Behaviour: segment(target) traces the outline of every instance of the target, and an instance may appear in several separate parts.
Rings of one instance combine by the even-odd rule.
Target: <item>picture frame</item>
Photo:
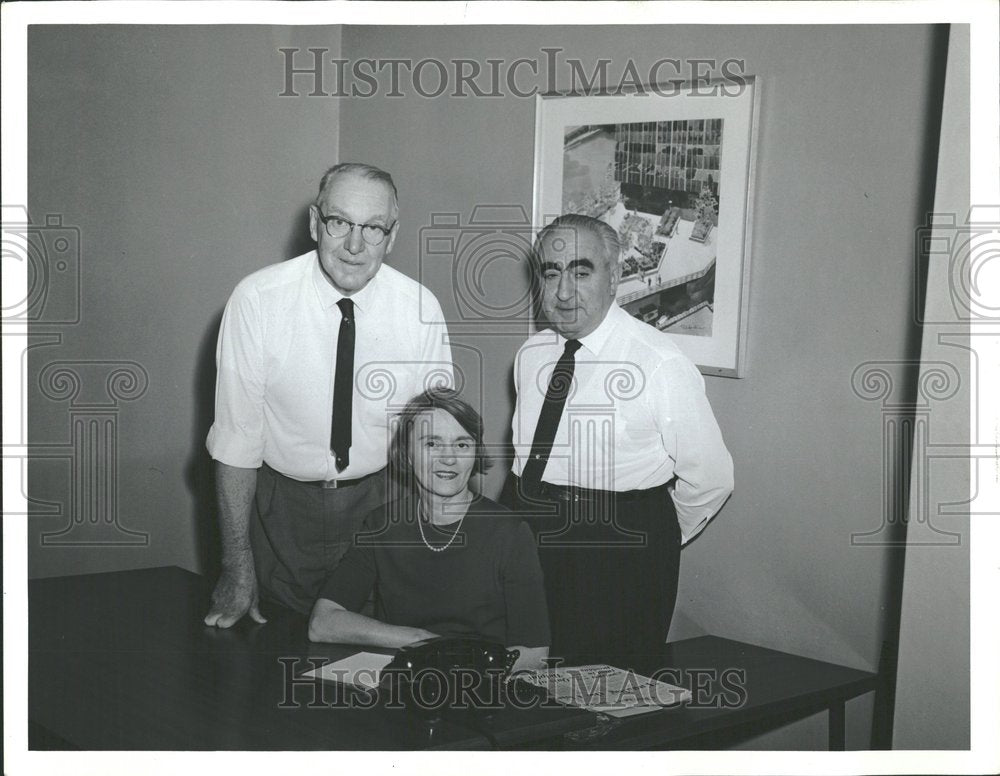
[[[616,300],[627,312],[668,334],[704,374],[738,378],[746,375],[753,197],[760,83],[756,77],[741,75],[739,79],[640,87],[622,94],[548,94],[536,96],[535,159],[533,195],[533,226],[537,231],[563,213],[580,213],[600,218],[616,229],[622,242],[622,274]]]

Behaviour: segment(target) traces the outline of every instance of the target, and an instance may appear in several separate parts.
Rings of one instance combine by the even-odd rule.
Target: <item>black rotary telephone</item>
[[[504,682],[520,655],[519,650],[507,650],[503,645],[477,637],[442,637],[431,638],[402,647],[382,672],[380,680],[380,692],[387,692],[415,710],[435,714],[446,707],[462,707],[499,701]]]

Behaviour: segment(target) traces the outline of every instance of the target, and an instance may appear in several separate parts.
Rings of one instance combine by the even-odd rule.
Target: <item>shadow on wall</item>
[[[184,471],[185,482],[194,504],[196,568],[204,574],[213,575],[218,573],[221,561],[221,546],[218,526],[215,487],[215,465],[205,446],[207,436],[214,419],[214,409],[216,374],[215,352],[223,313],[221,308],[212,318],[204,333],[197,352],[193,388],[193,405],[194,411],[190,452]],[[284,255],[275,260],[288,260],[312,250],[315,246],[309,231],[309,212],[307,203],[301,206],[294,218],[284,245]]]
[[[215,354],[222,313],[221,308],[212,318],[203,336],[198,350],[193,388],[193,417],[191,450],[184,470],[185,482],[194,503],[196,565],[198,570],[209,575],[217,574],[221,558],[215,496],[215,466],[204,444],[213,421],[216,373]]]
[[[496,478],[498,496],[502,492],[507,478],[510,474],[515,456],[512,417],[508,415],[505,419],[503,436],[498,441],[497,453],[493,465],[504,473]],[[531,306],[531,319],[540,330],[550,325],[543,319],[541,308],[541,287],[538,273],[534,271],[533,261],[527,252],[518,258],[525,274],[524,281],[528,286]],[[516,406],[517,395],[514,355],[506,372],[505,391],[506,406],[513,408]]]
[[[286,240],[284,256],[275,258],[281,260],[297,257],[315,248],[315,243],[312,239],[309,230],[309,203],[301,207],[298,216],[293,219],[293,225]]]

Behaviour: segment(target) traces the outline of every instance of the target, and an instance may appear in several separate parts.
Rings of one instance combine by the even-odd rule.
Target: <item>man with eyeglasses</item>
[[[206,444],[216,463],[218,504],[223,555],[222,570],[204,623],[226,629],[248,613],[254,621],[265,622],[261,602],[308,614],[324,577],[339,563],[366,514],[387,501],[385,469],[391,408],[434,384],[453,384],[450,346],[440,305],[426,288],[382,262],[395,243],[399,226],[396,188],[389,173],[369,165],[343,162],[324,173],[316,201],[309,209],[309,229],[317,248],[304,255],[257,271],[237,285],[223,315],[217,350],[216,416]]]

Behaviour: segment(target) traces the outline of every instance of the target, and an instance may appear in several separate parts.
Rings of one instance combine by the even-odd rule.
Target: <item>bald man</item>
[[[667,636],[677,594],[681,546],[697,536],[734,489],[732,461],[706,397],[702,375],[667,335],[629,315],[616,304],[621,250],[616,232],[603,221],[567,214],[543,229],[534,244],[533,263],[538,274],[544,327],[528,339],[515,357],[516,406],[513,421],[514,463],[501,500],[524,516],[535,532],[544,574],[552,631],[552,653],[573,662],[644,662],[660,653]]]

